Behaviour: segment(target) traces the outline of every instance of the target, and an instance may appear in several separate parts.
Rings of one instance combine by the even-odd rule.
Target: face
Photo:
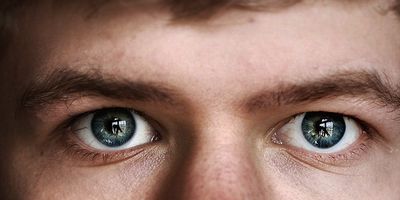
[[[385,6],[374,2],[355,5],[329,2],[298,5],[276,12],[228,10],[208,21],[172,23],[170,13],[155,5],[140,5],[112,3],[98,7],[80,2],[61,5],[38,5],[17,19],[20,26],[9,51],[2,59],[0,120],[2,128],[0,173],[2,196],[19,199],[400,199],[400,140],[399,136],[400,95],[398,87],[400,79],[400,22],[392,11],[384,14],[377,9]]]

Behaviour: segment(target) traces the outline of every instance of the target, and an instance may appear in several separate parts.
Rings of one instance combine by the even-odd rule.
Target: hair
[[[304,0],[155,0],[155,1],[159,2],[168,8],[171,12],[175,21],[195,21],[206,20],[224,10],[232,8],[251,10],[263,10],[271,11],[283,9],[294,5],[304,1]],[[37,0],[0,0],[0,54],[7,45],[10,36],[12,36],[12,30],[17,29],[16,24],[13,20],[16,11],[21,10],[28,6],[37,4]],[[400,0],[393,0],[395,1],[393,5],[390,9],[395,11],[400,17]],[[94,7],[98,7],[113,0],[92,0]],[[368,1],[366,0],[337,0],[335,1],[352,2]],[[128,1],[147,1],[145,0],[125,0]],[[154,0],[147,0],[153,2]]]
[[[234,8],[252,10],[273,10],[282,9],[293,5],[302,2],[302,0],[199,0],[195,1],[191,0],[167,0],[166,3],[169,8],[174,16],[174,19],[183,20],[187,19],[191,20],[195,19],[196,20],[207,19],[222,10],[229,8]]]

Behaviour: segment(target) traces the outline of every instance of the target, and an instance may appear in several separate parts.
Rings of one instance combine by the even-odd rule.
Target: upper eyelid
[[[271,141],[275,144],[281,145],[285,144],[291,144],[295,147],[314,154],[329,155],[329,154],[333,155],[340,154],[340,152],[347,152],[349,147],[353,146],[355,142],[359,141],[360,137],[365,133],[361,126],[353,119],[343,115],[337,113],[325,112],[319,112],[313,113],[319,115],[324,114],[320,116],[333,115],[339,115],[344,121],[347,127],[345,132],[343,133],[344,135],[335,143],[327,148],[323,148],[312,145],[310,140],[308,140],[302,135],[306,133],[304,133],[302,128],[301,128],[304,118],[308,112],[304,112],[306,113],[299,114],[292,118],[289,123],[284,123],[281,127],[277,129],[271,137]],[[346,140],[352,141],[352,144],[342,143]],[[371,137],[369,132],[366,137]],[[350,130],[354,131],[356,132],[347,132]]]
[[[396,149],[397,149],[391,141],[384,135],[379,132],[375,126],[368,122],[363,120],[362,117],[354,115],[348,114],[343,114],[339,112],[329,112],[339,114],[352,119],[356,121],[360,126],[360,128],[364,130],[367,135],[368,133],[368,137],[372,138],[376,144],[378,144],[387,152],[392,152]],[[272,137],[275,133],[275,131],[282,127],[288,122],[292,121],[296,117],[307,112],[314,112],[316,111],[308,110],[310,111],[302,112],[293,115],[289,118],[284,121],[283,121],[276,125],[277,127],[268,132],[268,137]],[[316,112],[320,112],[322,111],[318,111]],[[282,122],[287,122],[285,123]]]
[[[87,110],[89,111],[82,112],[75,114],[69,115],[68,118],[61,122],[55,129],[54,133],[58,133],[56,135],[59,133],[72,132],[77,131],[72,129],[73,125],[77,123],[80,120],[86,117],[91,114],[95,113],[97,111],[105,109],[116,108],[122,108],[124,107],[119,107],[112,106],[108,107],[103,107],[95,109]],[[132,108],[124,108],[126,109],[134,111],[134,109]]]
[[[129,107],[119,107],[112,106],[108,107],[103,107],[96,109],[94,109],[73,115],[69,116],[70,120],[69,124],[70,123],[73,123],[80,119],[81,119],[88,116],[88,115],[93,114],[96,112],[103,110],[110,109],[125,109],[131,111],[129,112],[134,112],[140,115],[142,115],[142,112],[141,112]]]
[[[166,130],[164,126],[157,121],[155,120],[144,112],[134,108],[128,107],[121,107],[112,106],[108,107],[103,107],[101,108],[88,111],[78,114],[72,116],[64,122],[62,123],[63,125],[59,127],[63,127],[65,129],[71,128],[73,124],[74,124],[78,121],[87,116],[101,110],[112,109],[116,109],[114,108],[121,109],[126,109],[130,111],[131,112],[133,112],[143,118],[146,122],[150,124],[155,131],[160,131],[166,132]]]
[[[94,97],[80,97],[81,99],[75,101],[67,105],[64,103],[57,103],[49,106],[46,110],[43,110],[33,113],[38,116],[32,116],[38,118],[43,121],[48,121],[51,117],[52,122],[43,124],[48,131],[44,136],[49,139],[44,140],[46,141],[50,141],[55,139],[67,132],[71,132],[71,126],[77,121],[85,116],[95,112],[103,109],[118,108],[122,108],[127,109],[133,111],[141,116],[147,120],[159,131],[163,131],[166,129],[158,123],[157,118],[153,118],[153,116],[146,113],[149,111],[147,107],[137,103],[126,102],[122,101],[115,101],[113,100]]]
[[[77,118],[74,123],[71,123],[65,133],[66,138],[74,138],[77,140],[76,143],[85,143],[80,145],[86,146],[86,149],[93,149],[87,152],[101,152],[102,150],[107,151],[122,151],[133,148],[137,146],[155,141],[154,138],[160,138],[161,136],[155,126],[147,119],[141,114],[133,109],[121,107],[107,107],[109,108],[98,109],[87,113]],[[111,116],[118,117],[113,115],[121,112],[127,114],[126,111],[131,113],[135,124],[134,129],[130,129],[134,132],[129,132],[131,138],[120,145],[116,146],[108,146],[100,141],[94,134],[95,129],[89,128],[87,127],[92,125],[90,125],[96,114],[96,113],[101,112],[100,123],[102,127],[101,131],[103,131],[104,123],[109,121],[101,121]],[[110,115],[109,116],[110,112],[115,114]],[[90,130],[84,130],[88,128]]]

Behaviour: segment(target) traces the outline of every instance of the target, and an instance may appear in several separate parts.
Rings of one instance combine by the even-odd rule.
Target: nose
[[[264,194],[267,187],[263,182],[258,169],[257,154],[257,149],[250,138],[236,130],[235,127],[217,126],[219,127],[210,127],[197,133],[200,136],[195,139],[188,149],[183,154],[172,170],[168,179],[164,184],[161,199],[216,199],[220,200],[227,199],[267,199]]]

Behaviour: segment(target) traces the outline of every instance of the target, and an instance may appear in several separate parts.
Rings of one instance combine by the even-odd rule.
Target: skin
[[[386,75],[386,79],[393,88],[400,84],[400,21],[393,12],[381,13],[377,8],[384,8],[387,4],[377,1],[361,4],[346,4],[330,2],[303,3],[276,12],[228,10],[207,21],[171,23],[171,14],[157,5],[123,5],[116,3],[107,4],[88,17],[88,5],[81,2],[52,7],[45,2],[29,9],[18,17],[19,30],[15,35],[10,48],[2,59],[1,74],[1,109],[0,124],[2,128],[0,174],[1,180],[1,195],[10,199],[400,199],[400,169],[399,109],[395,106],[360,96],[334,96],[320,100],[292,104],[266,105],[261,108],[246,110],[243,102],[263,91],[280,91],[284,85],[296,84],[342,72],[371,71]],[[162,138],[156,142],[133,147],[111,161],[85,159],[73,150],[67,152],[65,143],[73,134],[57,129],[70,116],[99,109],[104,107],[129,107],[145,113],[157,126]],[[93,71],[115,80],[138,81],[155,83],[175,90],[177,103],[169,106],[164,103],[79,94],[66,94],[69,98],[29,109],[18,109],[18,102],[26,88],[59,68],[66,68],[83,73]],[[366,141],[361,138],[351,146],[357,149],[357,144],[366,143],[367,148],[349,153],[349,149],[343,150],[346,159],[328,160],[326,164],[316,161],[315,153],[297,149],[287,142],[280,144],[272,142],[272,135],[280,130],[294,115],[310,111],[320,111],[340,113],[356,117],[373,127],[373,137]]]

